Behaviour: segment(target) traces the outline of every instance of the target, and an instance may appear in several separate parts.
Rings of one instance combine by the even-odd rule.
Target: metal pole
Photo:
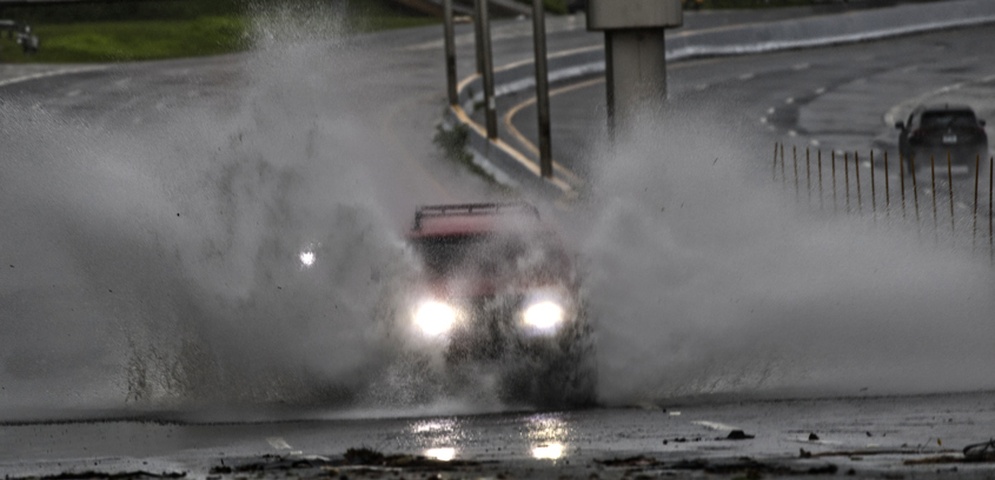
[[[872,149],[870,152],[870,179],[871,193],[872,213],[876,216],[876,198],[875,171],[874,152]]]
[[[483,77],[485,109],[487,136],[490,140],[495,140],[498,138],[496,104],[494,93],[494,77],[488,7],[488,0],[478,0],[481,8],[478,12],[478,16],[482,38],[482,45],[484,65]]]
[[[484,56],[483,23],[481,20],[481,13],[482,8],[481,3],[484,0],[474,0],[475,24],[475,28],[474,32],[475,38],[476,62],[476,70],[479,75],[483,75],[485,68]]]
[[[808,202],[811,206],[811,196],[812,192],[811,185],[811,168],[810,149],[808,146],[806,149],[806,172],[807,188]]]
[[[542,0],[533,0],[533,15],[535,62],[536,88],[538,117],[538,124],[541,176],[545,178],[552,178],[553,174],[552,162],[549,94],[547,62],[547,52],[545,30],[544,8]]]
[[[444,0],[444,26],[445,48],[445,59],[448,97],[450,105],[458,105],[456,54],[454,37],[455,37],[453,18],[453,0]]]
[[[952,241],[956,242],[955,214],[954,195],[954,186],[952,176],[952,162],[951,155],[948,151],[947,161],[948,173],[948,183],[949,201],[951,225]]]
[[[824,209],[823,190],[823,170],[821,150],[820,148],[817,152],[818,178],[819,186],[819,202],[820,210]]]
[[[972,252],[976,248],[977,234],[978,212],[979,186],[981,160],[980,153],[976,157],[975,172],[973,206],[973,217],[972,240]]]
[[[889,166],[889,157],[886,149],[884,152],[884,175],[885,197],[885,204],[886,216],[890,216],[890,189]]]
[[[900,152],[899,155],[900,183],[902,212],[903,220],[906,218],[906,200],[905,177],[905,161],[902,154]]]
[[[921,224],[920,206],[918,199],[918,189],[915,160],[914,155],[909,158],[910,163],[909,168],[911,174],[913,194],[913,198],[915,209],[917,226]]]
[[[836,154],[835,150],[831,150],[831,175],[832,179],[833,199],[833,208],[834,214],[837,210],[837,185],[836,162]]]
[[[777,143],[779,142],[774,142],[774,168],[772,173],[771,171],[771,180],[772,180],[776,182],[777,180]]]
[[[858,209],[858,213],[862,213],[862,204],[861,185],[859,172],[860,168],[859,161],[859,152],[855,151],[854,161],[855,163],[855,180],[856,190]]]
[[[844,178],[845,182],[846,204],[846,212],[849,214],[851,209],[850,204],[850,197],[849,174],[849,159],[848,152],[844,152]]]
[[[930,159],[931,181],[931,195],[934,225],[934,238],[935,242],[938,242],[938,226],[937,209],[936,186],[935,163],[935,155],[931,155]]]
[[[798,200],[799,194],[799,179],[798,168],[797,147],[794,145],[792,149],[793,157],[794,186],[796,201]]]

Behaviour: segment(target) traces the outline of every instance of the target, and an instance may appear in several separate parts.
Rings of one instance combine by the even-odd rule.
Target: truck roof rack
[[[417,230],[421,228],[423,218],[430,217],[484,215],[492,215],[508,213],[521,213],[532,214],[537,220],[539,216],[538,209],[533,205],[526,202],[493,202],[489,203],[475,203],[420,206],[416,211],[415,216],[414,229]]]

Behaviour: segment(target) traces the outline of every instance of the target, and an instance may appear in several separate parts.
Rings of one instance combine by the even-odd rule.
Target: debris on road
[[[710,462],[704,459],[684,460],[667,467],[672,470],[696,470],[714,474],[744,474],[750,477],[767,474],[776,475],[835,475],[839,469],[836,465],[827,463],[806,468],[794,468],[785,464],[767,463],[761,462],[748,457],[743,457],[729,461],[716,461]]]
[[[388,471],[454,471],[462,467],[481,466],[482,462],[463,460],[454,460],[446,461],[416,455],[400,454],[387,455],[372,449],[362,447],[349,449],[339,458],[331,458],[315,455],[306,456],[294,455],[287,456],[270,454],[262,456],[261,460],[251,461],[234,466],[223,464],[211,468],[209,474],[214,475],[222,475],[269,472],[302,473],[310,471],[337,472],[344,470],[356,471],[363,473],[369,470]]]
[[[663,464],[652,457],[641,455],[631,457],[602,460],[595,459],[594,463],[608,467],[645,467],[662,466]]]
[[[963,449],[964,458],[970,461],[988,462],[995,461],[995,438],[986,442],[969,445]]]
[[[995,439],[985,442],[969,445],[963,449],[962,455],[944,455],[904,461],[904,464],[909,465],[938,464],[980,463],[995,463]]]
[[[20,480],[24,479],[41,480],[136,480],[174,479],[187,478],[187,472],[168,472],[154,473],[140,470],[130,472],[112,473],[92,471],[72,472],[65,472],[53,475],[44,476],[14,477],[3,477],[8,480]]]
[[[728,440],[743,440],[754,439],[756,435],[750,435],[746,434],[743,430],[737,430],[732,430],[725,439]]]

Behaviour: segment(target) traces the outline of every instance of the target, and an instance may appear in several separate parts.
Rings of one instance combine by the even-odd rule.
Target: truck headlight
[[[457,319],[457,310],[452,306],[446,303],[434,300],[429,300],[422,303],[416,307],[414,314],[414,322],[426,336],[438,336],[446,333],[451,330]]]
[[[528,305],[523,313],[523,320],[526,326],[542,332],[549,332],[558,329],[565,319],[565,309],[559,303],[549,300],[545,300]]]

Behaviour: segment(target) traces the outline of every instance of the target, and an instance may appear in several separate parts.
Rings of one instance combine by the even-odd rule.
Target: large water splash
[[[260,12],[255,49],[227,77],[230,91],[197,104],[176,107],[145,126],[112,129],[13,103],[3,109],[6,157],[0,189],[4,272],[0,280],[0,309],[5,322],[1,405],[13,416],[70,409],[183,407],[204,404],[324,403],[350,401],[380,361],[370,321],[382,284],[405,265],[395,223],[383,209],[379,180],[391,176],[384,165],[362,160],[384,157],[358,115],[365,99],[336,89],[358,56],[325,23],[298,21],[335,12]]]
[[[985,255],[938,247],[917,237],[916,229],[905,223],[815,212],[769,183],[770,164],[762,161],[767,141],[743,130],[718,109],[676,101],[663,121],[646,119],[598,158],[601,172],[586,216],[594,218],[584,244],[591,266],[590,296],[598,321],[602,396],[610,403],[627,403],[706,394],[803,394],[914,393],[995,388],[988,365],[994,358],[990,346],[995,340],[995,324],[991,323],[993,272]]]

